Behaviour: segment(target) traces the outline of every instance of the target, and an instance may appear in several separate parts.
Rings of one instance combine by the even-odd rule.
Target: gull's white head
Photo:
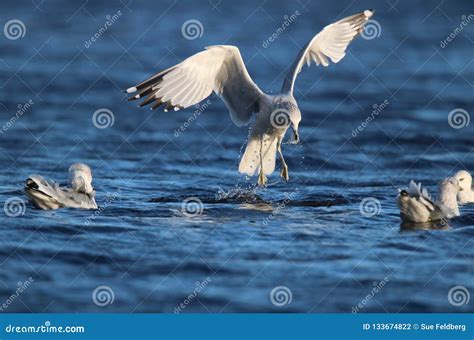
[[[467,171],[463,170],[461,170],[457,172],[454,177],[459,181],[460,187],[460,191],[471,191],[472,182],[472,178],[471,174]]]
[[[70,166],[68,171],[69,173],[69,177],[71,188],[78,192],[82,193],[89,194],[93,192],[92,181],[92,173],[90,167],[83,163],[75,163]]]
[[[454,205],[457,207],[457,196],[461,189],[459,180],[453,176],[454,177],[448,177],[442,180],[439,185],[439,191],[438,200],[443,204],[447,206]]]
[[[441,181],[440,186],[441,191],[452,192],[453,192],[457,193],[461,188],[459,180],[455,177],[447,177]]]
[[[454,176],[452,177],[448,177],[441,181],[439,188],[438,202],[442,208],[445,212],[446,217],[451,218],[455,217],[460,215],[457,198],[459,192],[461,188],[460,183]]]

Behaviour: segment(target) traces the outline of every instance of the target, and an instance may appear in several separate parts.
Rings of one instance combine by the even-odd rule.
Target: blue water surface
[[[435,2],[419,1],[153,1],[24,1],[1,1],[0,20],[2,27],[15,18],[24,24],[23,35],[12,41],[5,32],[0,38],[0,153],[0,201],[5,208],[12,198],[26,199],[22,187],[28,175],[35,172],[65,184],[70,163],[81,161],[92,167],[99,211],[65,209],[41,212],[27,202],[16,217],[1,213],[0,236],[0,302],[5,300],[7,312],[474,312],[474,298],[458,306],[448,299],[450,290],[457,285],[474,294],[474,207],[462,207],[462,216],[436,228],[401,227],[395,200],[397,190],[413,179],[420,181],[435,195],[438,180],[461,169],[474,170],[473,124],[452,127],[447,115],[458,108],[473,113],[474,62],[474,20],[456,31],[474,10],[470,1]],[[282,145],[291,176],[288,184],[279,178],[277,169],[266,188],[255,189],[256,179],[238,174],[238,164],[249,129],[233,126],[224,103],[213,94],[202,113],[195,114],[196,107],[177,112],[150,111],[126,100],[123,90],[213,44],[238,45],[251,77],[265,92],[278,93],[285,73],[301,47],[327,23],[374,6],[378,33],[371,39],[356,39],[341,62],[328,68],[304,68],[297,80],[295,93],[302,115],[300,145]],[[102,129],[93,124],[94,111],[109,109],[114,120]],[[198,35],[186,40],[181,28],[189,20],[198,20]],[[106,285],[104,305],[97,301],[97,289]],[[282,303],[271,291],[284,285]],[[23,292],[11,298],[30,276],[32,281]],[[281,32],[285,16],[297,18]],[[386,101],[387,105],[375,116],[372,111]],[[114,22],[101,31],[108,19]]]

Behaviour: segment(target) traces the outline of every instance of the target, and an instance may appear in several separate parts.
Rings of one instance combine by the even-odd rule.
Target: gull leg
[[[267,178],[261,169],[260,172],[258,179],[258,185],[261,186],[265,186],[267,182]]]
[[[263,139],[261,140],[260,153],[260,168],[258,180],[258,185],[261,186],[265,186],[267,182],[267,178],[264,173],[263,170],[263,160],[262,149]]]
[[[280,138],[279,137],[277,144],[277,148],[281,163],[282,163],[282,167],[281,172],[280,174],[282,178],[284,178],[287,183],[289,181],[288,168],[288,167],[285,161],[282,153],[281,146],[282,139]]]

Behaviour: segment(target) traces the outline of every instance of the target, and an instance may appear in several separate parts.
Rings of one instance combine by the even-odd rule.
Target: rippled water
[[[233,126],[223,103],[213,95],[206,110],[179,133],[174,133],[193,116],[193,110],[166,113],[139,109],[126,100],[121,90],[209,45],[226,43],[239,46],[250,74],[263,90],[274,93],[280,88],[283,73],[302,45],[321,27],[337,18],[374,6],[367,2],[233,2],[181,2],[79,3],[44,2],[37,7],[32,1],[1,3],[1,25],[15,18],[25,23],[25,37],[15,40],[0,38],[1,125],[6,126],[21,104],[33,103],[10,127],[0,133],[0,200],[3,204],[13,197],[25,198],[21,188],[26,177],[35,172],[65,183],[69,164],[80,160],[93,167],[99,212],[74,210],[40,211],[27,204],[23,215],[14,218],[3,215],[0,230],[0,300],[4,301],[31,277],[33,282],[7,306],[7,311],[102,312],[172,312],[186,300],[184,312],[351,312],[360,303],[359,312],[474,312],[473,302],[456,307],[448,302],[448,293],[453,286],[463,286],[473,294],[474,254],[474,207],[462,207],[462,215],[443,228],[422,229],[401,227],[394,199],[398,189],[413,178],[422,182],[435,194],[437,181],[459,169],[474,170],[473,124],[455,130],[448,124],[448,113],[458,107],[473,113],[474,64],[472,58],[474,23],[469,23],[444,49],[439,46],[473,9],[469,1],[443,4],[401,1],[394,6],[381,1],[375,17],[381,28],[380,36],[372,40],[357,39],[341,63],[331,68],[305,68],[297,80],[296,95],[303,115],[300,145],[282,147],[290,170],[290,183],[281,182],[276,171],[266,189],[254,189],[256,179],[238,175],[237,168],[248,130]],[[187,41],[181,34],[181,25],[192,18],[203,23],[202,37]],[[114,125],[98,130],[92,123],[93,112],[104,107],[113,112]],[[93,291],[100,286],[107,286],[114,294],[114,303],[101,307],[93,303]],[[262,45],[282,24],[284,16],[297,12],[297,19],[266,48]],[[194,217],[183,213],[182,203],[196,197],[204,204]],[[271,303],[270,292],[282,285],[288,304],[281,306]],[[106,22],[106,18],[121,11],[115,21],[95,42],[87,43]],[[389,102],[379,114],[372,115],[373,105]],[[361,214],[361,201],[374,209]],[[366,127],[361,124],[372,116]]]

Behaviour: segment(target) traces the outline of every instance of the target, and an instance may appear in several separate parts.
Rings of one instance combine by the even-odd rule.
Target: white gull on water
[[[92,186],[92,173],[90,168],[86,164],[80,163],[75,163],[70,166],[69,170],[69,183],[70,187],[67,188],[61,187],[56,183],[39,175],[30,175],[26,181],[25,186],[25,191],[35,207],[46,210],[55,209],[64,207],[88,209],[94,209],[98,208],[95,199],[95,192]]]
[[[309,66],[313,60],[318,65],[329,66],[329,60],[336,64],[345,56],[348,45],[362,30],[364,25],[373,14],[373,9],[365,11],[345,18],[327,26],[310,40],[298,55],[285,78],[280,95],[270,95],[262,92],[249,76],[238,47],[223,45],[211,46],[178,64],[156,74],[139,84],[126,90],[127,93],[135,93],[129,100],[145,98],[140,107],[150,104],[153,110],[165,104],[165,111],[187,108],[200,102],[206,98],[214,91],[224,102],[229,110],[232,121],[238,126],[247,125],[252,119],[253,114],[256,113],[255,120],[250,132],[246,148],[239,165],[239,172],[252,176],[258,173],[258,185],[265,185],[268,175],[272,174],[275,168],[276,154],[278,153],[282,166],[281,175],[287,182],[289,180],[288,169],[281,150],[282,140],[288,128],[293,130],[293,143],[299,142],[298,127],[301,120],[301,113],[293,94],[295,79],[305,63]]]
[[[417,184],[412,180],[409,184],[408,188],[400,191],[396,199],[403,222],[423,223],[448,219],[456,217],[460,215],[459,209],[457,201],[457,196],[460,189],[460,182],[454,177],[449,177],[440,182],[438,193],[438,198],[436,202],[433,201],[426,188],[421,188],[421,183]]]

